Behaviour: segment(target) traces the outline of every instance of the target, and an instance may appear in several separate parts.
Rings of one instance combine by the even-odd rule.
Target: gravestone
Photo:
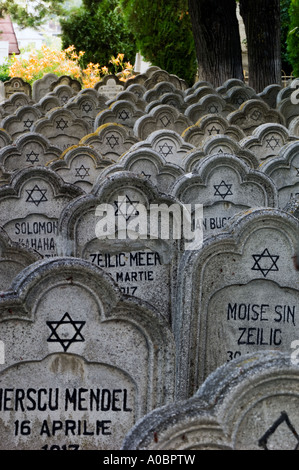
[[[3,292],[8,290],[12,282],[16,276],[22,269],[39,260],[42,258],[36,251],[27,248],[18,243],[12,241],[4,230],[0,226],[0,291]]]
[[[280,85],[276,84],[266,86],[263,91],[257,94],[257,96],[264,100],[270,108],[276,108],[278,92],[279,93],[281,89],[282,89]]]
[[[57,86],[52,90],[54,91],[49,92],[47,96],[52,96],[58,98],[59,104],[61,107],[67,104],[69,100],[75,96],[76,96],[77,92],[70,85],[64,84],[60,84],[62,85]],[[52,88],[52,86],[49,87]]]
[[[151,452],[170,451],[177,462],[188,464],[194,463],[195,451],[214,450],[268,450],[277,451],[298,449],[299,439],[298,403],[299,395],[299,372],[297,359],[291,360],[290,355],[272,351],[247,355],[221,367],[209,376],[193,397],[155,410],[140,420],[129,432],[125,438],[122,448],[126,452],[134,450],[146,450]]]
[[[179,395],[185,398],[192,395],[206,378],[221,365],[244,354],[270,350],[289,352],[291,343],[298,339],[298,288],[299,272],[295,269],[293,258],[297,250],[299,221],[285,211],[269,208],[254,208],[235,216],[227,226],[225,232],[204,241],[201,249],[183,255],[179,269],[177,312],[183,312],[173,330],[178,332],[177,340],[180,345],[178,352],[179,361],[177,378],[180,390]]]
[[[69,110],[65,108],[54,108],[48,112],[45,116],[37,120],[33,125],[31,129],[34,132],[39,133],[46,137],[51,143],[53,145],[59,148],[63,151],[69,147],[78,144],[83,137],[89,133],[89,126],[83,119],[77,118],[77,116]]]
[[[243,131],[247,135],[251,135],[254,129],[262,124],[269,123],[276,123],[280,124],[285,125],[285,118],[277,109],[273,109],[268,106],[263,100],[255,99],[251,99],[241,105],[238,110],[234,111],[227,116],[227,119],[231,125],[232,124],[239,126]]]
[[[14,140],[22,134],[30,132],[33,128],[34,123],[42,117],[42,113],[36,107],[31,105],[27,105],[17,109],[13,114],[5,117],[1,122],[1,127],[8,132],[12,139]]]
[[[260,168],[262,172],[268,175],[274,182],[277,188],[278,194],[278,206],[282,209],[286,206],[291,199],[299,196],[299,142],[295,141],[282,147],[278,155],[270,160],[263,163]]]
[[[296,137],[291,135],[286,127],[280,124],[268,124],[268,123],[259,126],[253,130],[252,134],[246,138],[243,139],[239,142],[242,148],[249,150],[256,155],[261,163],[278,155],[281,148],[288,143],[296,140]]]
[[[0,114],[1,118],[3,118],[9,115],[14,113],[17,109],[23,106],[31,105],[35,105],[35,101],[29,97],[26,93],[22,92],[17,92],[12,94],[9,98],[2,102],[0,106]]]
[[[78,187],[65,183],[55,172],[43,167],[37,167],[33,168],[26,168],[17,172],[11,179],[9,184],[0,187],[0,224],[4,229],[12,240],[35,250],[44,257],[55,256],[57,251],[58,219],[63,208],[71,199],[83,194],[83,190]]]
[[[222,95],[224,99],[227,103],[232,104],[235,108],[239,108],[243,103],[251,99],[258,99],[258,97],[254,89],[248,86],[243,84],[242,86],[238,85],[229,88],[224,95]]]
[[[129,91],[129,88],[127,89],[119,92],[113,99],[109,100],[105,100],[106,106],[106,108],[112,105],[114,102],[119,101],[128,101],[134,106],[138,109],[144,112],[147,104],[143,97],[138,94],[133,92],[134,91]]]
[[[298,139],[299,137],[299,116],[295,117],[290,121],[288,128],[290,133],[290,134],[296,136]]]
[[[206,137],[201,148],[192,150],[185,155],[182,163],[186,173],[192,172],[196,165],[205,157],[209,155],[216,155],[233,154],[246,163],[251,169],[258,169],[259,165],[259,159],[249,150],[242,148],[238,142],[226,135],[218,135]]]
[[[84,260],[59,258],[32,264],[19,273],[12,284],[12,290],[0,297],[0,337],[4,339],[5,353],[5,363],[0,365],[1,389],[0,397],[1,415],[0,421],[1,437],[1,448],[7,450],[109,450],[119,449],[125,435],[137,420],[157,406],[172,402],[174,390],[174,342],[169,326],[158,316],[156,311],[139,300],[122,296],[112,279],[101,270]]]
[[[157,83],[154,87],[148,90],[144,87],[143,87],[145,91],[143,97],[144,100],[148,103],[159,100],[164,94],[169,93],[176,93],[182,97],[183,99],[184,95],[184,91],[183,91],[179,89],[172,83],[168,81],[164,81],[166,82],[161,82]]]
[[[171,187],[178,178],[184,174],[183,169],[177,165],[167,162],[163,156],[152,149],[148,149],[141,146],[138,148],[132,149],[122,156],[120,161],[111,165],[106,169],[102,171],[98,178],[98,182],[120,171],[127,171],[132,173],[152,182],[157,189],[159,191],[168,195]]]
[[[115,98],[115,97],[118,93],[124,89],[124,84],[117,76],[113,75],[108,75],[94,85],[94,88],[99,94],[104,96],[107,100]]]
[[[112,103],[109,108],[99,112],[95,118],[94,127],[95,130],[102,125],[110,123],[115,123],[119,124],[128,127],[131,132],[137,119],[144,115],[145,113],[136,107],[132,102],[125,100],[120,100]]]
[[[204,141],[207,137],[221,135],[219,134],[226,135],[238,142],[245,137],[244,133],[238,126],[230,125],[227,120],[223,116],[214,114],[208,114],[199,119],[196,123],[185,130],[182,135],[185,141],[197,147],[202,147]]]
[[[38,102],[46,95],[51,91],[51,85],[52,83],[57,81],[58,76],[52,73],[47,73],[41,78],[34,81],[32,85],[32,96],[36,103],[37,102]]]
[[[180,134],[188,127],[193,123],[185,114],[181,113],[176,109],[171,106],[167,105],[160,105],[154,107],[151,111],[138,119],[135,123],[133,130],[133,134],[140,140],[144,140],[153,132],[159,130],[172,130]]]
[[[8,99],[12,94],[21,92],[24,93],[30,97],[31,97],[32,93],[31,85],[23,80],[22,78],[18,77],[14,77],[4,82],[4,93],[5,99]]]
[[[185,96],[185,101],[188,107],[192,104],[195,104],[199,102],[201,98],[205,97],[203,96],[214,94],[218,96],[218,94],[215,89],[211,86],[202,86],[196,88],[193,93],[187,93],[189,94]]]
[[[203,234],[204,238],[211,236],[224,231],[229,219],[237,213],[253,207],[276,207],[277,203],[277,192],[275,186],[270,178],[264,178],[264,174],[257,170],[252,169],[234,155],[225,154],[223,155],[214,155],[208,156],[199,161],[192,173],[186,174],[177,179],[174,183],[171,189],[171,195],[185,204],[203,204]]]
[[[82,146],[74,146],[62,153],[61,157],[49,163],[48,168],[54,171],[67,183],[78,186],[86,192],[90,192],[94,184],[98,177],[105,168],[113,163],[107,159],[102,158],[100,154],[94,149],[87,146]]]
[[[43,116],[47,114],[52,109],[61,107],[61,105],[60,101],[58,97],[49,93],[50,94],[47,94],[38,101],[35,106],[43,115]]]
[[[288,127],[293,119],[298,117],[299,113],[299,101],[297,97],[298,95],[298,91],[294,101],[291,93],[289,97],[288,97],[284,99],[277,105],[277,109],[283,116],[285,120],[286,126]]]
[[[140,140],[131,135],[129,128],[126,127],[120,124],[113,123],[109,123],[101,126],[93,133],[87,135],[82,138],[79,143],[80,145],[89,146],[97,151],[105,158],[114,161],[116,161],[126,152],[135,144]]]
[[[0,150],[0,167],[9,179],[15,171],[19,170],[26,167],[39,166],[44,166],[52,160],[60,157],[62,151],[58,148],[53,146],[45,137],[37,133],[29,132],[21,135],[15,140],[13,144],[7,145]]]
[[[64,256],[72,256],[85,259],[102,268],[112,276],[124,293],[138,297],[150,303],[158,310],[160,315],[170,320],[172,312],[174,289],[176,278],[176,265],[182,240],[179,228],[182,221],[182,205],[174,199],[159,193],[151,181],[128,172],[117,172],[103,179],[99,178],[91,193],[83,197],[78,198],[67,205],[63,211],[59,220],[60,248],[60,254]],[[173,204],[177,204],[173,213],[170,208]],[[178,233],[177,238],[173,233]],[[160,215],[163,221],[159,220]]]
[[[183,158],[184,158],[186,154],[194,149],[194,145],[188,143],[176,132],[172,130],[161,130],[163,129],[152,132],[145,140],[139,142],[135,144],[131,147],[130,151],[134,151],[140,148],[151,149],[160,154],[168,162],[182,167]]]
[[[224,117],[226,117],[236,108],[232,105],[227,103],[220,95],[214,94],[209,94],[202,97],[197,103],[189,105],[185,111],[186,116],[194,125],[202,116],[209,114],[219,114]]]
[[[62,75],[64,76],[57,77],[56,80],[51,82],[50,85],[50,92],[55,90],[58,87],[63,86],[67,86],[71,88],[75,94],[79,92],[81,89],[81,84],[78,80],[71,77],[67,75]]]
[[[173,92],[171,93],[167,93],[163,94],[160,98],[154,101],[152,101],[146,106],[145,111],[147,113],[151,111],[155,106],[164,105],[172,106],[173,107],[183,114],[187,108],[188,106],[185,102],[184,97],[183,97],[179,94]]]

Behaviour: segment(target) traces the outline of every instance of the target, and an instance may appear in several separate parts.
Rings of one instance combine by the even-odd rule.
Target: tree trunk
[[[240,0],[240,13],[244,22],[247,39],[249,76],[249,85],[258,93],[262,91],[267,86],[273,84],[281,84],[281,52],[280,29],[280,0]]]
[[[215,87],[221,86],[228,79],[235,78],[243,80],[242,58],[239,29],[236,13],[236,4],[235,0],[189,0],[189,11],[193,32],[199,71],[199,79],[208,81]]]

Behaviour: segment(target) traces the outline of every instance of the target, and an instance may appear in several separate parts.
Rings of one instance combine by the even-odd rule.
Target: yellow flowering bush
[[[75,47],[71,46],[64,50],[54,50],[43,44],[40,50],[32,51],[27,58],[14,55],[11,60],[11,64],[9,68],[9,77],[19,77],[31,84],[36,80],[41,78],[48,73],[53,73],[58,76],[67,75],[80,81],[84,88],[92,88],[103,76],[108,74],[109,70],[107,66],[100,66],[99,64],[89,63],[85,69],[81,68],[80,63],[80,59],[85,55],[83,51],[76,52]],[[130,63],[123,63],[124,54],[120,54],[115,58],[113,57],[110,62],[122,70],[117,74],[121,80],[126,80],[133,76],[133,68]]]

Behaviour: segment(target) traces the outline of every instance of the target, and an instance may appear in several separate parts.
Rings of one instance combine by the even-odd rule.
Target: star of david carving
[[[30,129],[33,124],[34,121],[29,119],[28,117],[26,121],[23,121],[24,127],[26,129]]]
[[[167,127],[171,122],[169,118],[167,117],[169,116],[164,115],[164,116],[160,118],[160,121],[164,127]]]
[[[106,142],[110,147],[112,149],[117,145],[119,145],[119,137],[116,137],[113,133],[111,136],[107,137],[106,138]]]
[[[297,172],[296,176],[299,176],[299,167],[297,168],[298,167],[294,167]]]
[[[82,105],[82,109],[85,110],[83,111],[87,113],[91,111],[92,109],[92,107],[90,103],[85,103]]]
[[[81,167],[77,168],[75,168],[76,172],[75,176],[77,176],[81,178],[82,180],[86,177],[91,175],[89,175],[90,168],[86,168],[82,163]]]
[[[149,180],[151,178],[151,174],[147,174],[143,171],[142,170],[141,174],[145,179]]]
[[[220,134],[220,129],[215,127],[214,125],[209,129],[207,129],[209,133],[209,135],[213,135]]]
[[[63,130],[68,127],[68,121],[66,121],[62,118],[58,121],[56,121],[56,128],[62,130]]]
[[[34,163],[39,161],[39,154],[34,152],[33,149],[30,153],[26,154],[26,162]]]
[[[129,119],[129,114],[126,110],[122,110],[121,113],[120,111],[118,116],[119,118],[120,119],[124,121],[128,119]]]
[[[250,115],[252,116],[250,116],[252,120],[257,121],[260,119],[261,115],[262,115],[260,111],[256,110]]]
[[[126,195],[119,201],[114,201],[116,208],[115,212],[115,216],[119,216],[120,215],[125,218],[126,222],[127,221],[132,217],[137,216],[139,215],[139,211],[137,210],[136,205],[139,204],[139,201],[131,201],[129,197]]]
[[[173,147],[174,146],[171,146],[165,142],[164,144],[159,146],[159,153],[165,157],[174,153],[172,151]]]
[[[46,324],[50,328],[51,332],[50,336],[48,337],[47,342],[56,342],[60,344],[65,352],[66,352],[72,343],[79,342],[84,342],[85,340],[81,333],[81,331],[86,322],[84,321],[74,321],[68,313],[66,312],[63,316],[60,321],[47,321]]]
[[[61,95],[61,102],[65,104],[66,104],[69,98],[67,95],[63,95],[62,97]]]
[[[219,112],[218,107],[219,106],[213,105],[212,105],[208,107],[208,112],[214,114],[214,113],[218,113]]]
[[[295,428],[291,422],[289,418],[287,412],[283,411],[280,416],[264,434],[258,441],[258,445],[264,449],[264,450],[268,450],[267,444],[269,439],[276,431],[279,426],[283,423],[285,423],[290,431],[290,438],[295,437],[297,441],[297,445],[296,443],[294,450],[298,450],[299,446],[299,436]]]
[[[274,149],[280,146],[279,142],[279,138],[275,138],[274,136],[271,136],[271,138],[266,139],[266,144],[267,142],[266,148],[271,148],[271,150],[276,150]]]
[[[274,271],[278,271],[279,269],[277,265],[277,260],[278,262],[279,256],[277,255],[271,255],[268,250],[267,247],[261,254],[257,254],[253,255],[252,256],[255,262],[252,268],[250,269],[258,271],[262,273],[264,277],[267,277],[268,273]]]
[[[41,189],[36,185],[30,190],[26,190],[26,191],[28,195],[26,202],[30,202],[35,204],[37,207],[41,202],[45,202],[48,200],[45,195],[47,191],[47,189]]]
[[[231,192],[232,184],[227,184],[223,179],[219,185],[214,185],[214,187],[215,191],[214,196],[219,196],[223,199],[225,199],[225,197],[229,195],[233,195],[232,190]]]
[[[236,100],[236,104],[240,106],[242,104],[246,101],[247,98],[245,97],[239,96]]]

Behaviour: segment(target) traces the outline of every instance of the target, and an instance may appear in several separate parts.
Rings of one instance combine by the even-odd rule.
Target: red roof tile
[[[0,18],[0,41],[8,41],[9,43],[9,54],[20,54],[20,50],[19,49],[17,40],[13,26],[13,25],[9,16],[7,16],[3,18]]]

